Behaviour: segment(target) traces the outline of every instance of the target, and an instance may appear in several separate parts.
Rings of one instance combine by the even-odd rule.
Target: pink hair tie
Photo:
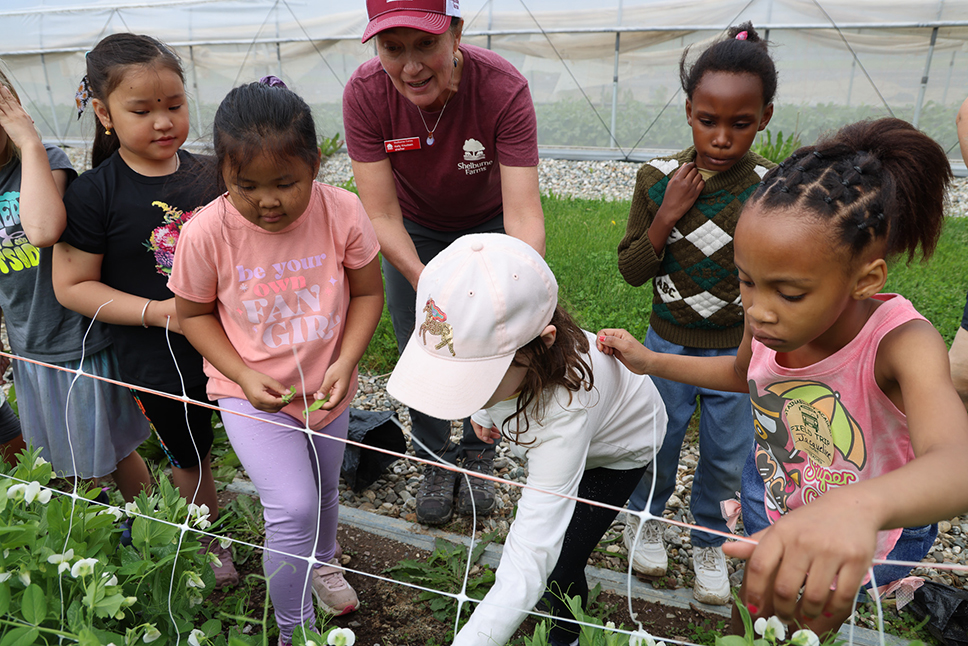
[[[740,40],[747,40],[748,36],[748,32],[744,30],[736,34],[735,39]]]

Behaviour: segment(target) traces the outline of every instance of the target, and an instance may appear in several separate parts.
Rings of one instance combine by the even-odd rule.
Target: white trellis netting
[[[968,93],[968,0],[909,2],[871,0],[606,0],[591,5],[570,0],[464,0],[465,42],[492,48],[515,64],[529,79],[539,115],[539,144],[544,147],[611,147],[619,157],[635,148],[679,149],[690,143],[678,90],[677,63],[684,48],[714,39],[729,24],[749,20],[775,44],[774,53],[781,77],[773,130],[799,131],[807,141],[822,131],[862,117],[890,114],[912,120],[950,149],[955,143],[954,112]],[[360,63],[373,55],[373,48],[358,41],[366,21],[363,0],[347,3],[286,0],[179,0],[145,1],[6,0],[0,9],[0,53],[44,135],[52,141],[76,141],[91,137],[90,116],[76,122],[72,96],[83,71],[83,55],[105,34],[120,31],[149,33],[172,45],[184,59],[193,106],[194,134],[204,140],[214,108],[231,87],[269,73],[282,77],[314,106],[322,134],[342,132],[340,99],[344,82]]]
[[[431,589],[410,583],[401,582],[381,576],[347,568],[346,571],[360,577],[372,577],[390,583],[412,589],[431,592],[452,598],[458,604],[458,617],[460,609],[471,603],[480,603],[467,596],[467,585],[471,564],[469,558],[466,564],[461,590],[457,593],[452,593],[441,590]],[[179,524],[160,520],[128,510],[129,516],[140,516],[150,522],[164,523],[178,529],[177,540],[180,546],[187,532],[193,532],[219,538],[224,542],[241,543],[241,542],[204,531],[197,528],[195,521],[196,517],[191,515]],[[51,369],[62,370],[75,373],[75,379],[94,378],[117,384],[124,385],[140,390],[146,390],[138,387],[90,375],[81,371],[73,371],[1,352],[0,355],[7,356],[16,361],[23,360]],[[646,644],[645,638],[650,636],[640,623],[631,630],[619,630],[612,628],[612,632],[624,633],[633,639],[633,643]],[[429,464],[426,460],[373,447],[369,447],[349,440],[336,440],[336,438],[327,438],[334,441],[338,441],[359,447],[379,451],[399,458]],[[695,527],[684,523],[659,517],[654,517],[647,511],[636,512],[640,518],[639,533],[635,540],[641,540],[641,529],[644,521],[654,518],[662,522],[686,528]],[[176,554],[170,568],[172,575],[167,592],[168,602],[170,607],[174,595],[185,594],[176,586],[175,573],[178,558]],[[945,564],[923,564],[894,561],[878,560],[874,563],[891,563],[908,565],[912,567],[924,565],[940,569],[955,569],[966,570],[968,566]],[[76,490],[67,493],[57,492],[50,490],[42,490],[40,497],[49,497],[54,494],[71,497],[75,502],[82,501],[86,504],[96,505],[100,503],[89,502],[79,497]],[[562,496],[575,500],[580,504],[587,504],[610,508],[620,512],[628,512],[627,509],[614,507],[597,502],[569,496]],[[628,586],[626,594],[629,604],[629,612],[635,618],[631,604],[631,584],[633,575],[631,571],[631,558],[627,575]],[[311,565],[315,565],[315,559],[311,556],[296,554],[283,554],[289,559],[296,561],[306,561]],[[879,633],[881,646],[885,643],[882,624],[882,614],[879,600],[875,599],[879,625],[880,629]],[[690,642],[668,638],[662,635],[655,636],[663,639],[669,644],[681,644],[685,646],[697,646]],[[183,630],[178,638],[176,636],[176,644],[181,642],[182,637],[195,637],[195,643],[198,643],[198,637],[193,630]],[[535,489],[526,484],[522,485],[515,482],[508,482],[493,476],[485,476],[492,480],[524,488]],[[444,468],[448,468],[463,474],[459,477],[467,477],[466,473],[478,477],[480,475],[457,468],[444,465]],[[148,391],[160,395],[187,402],[187,397],[169,395],[156,391]],[[475,536],[472,530],[469,537],[468,554],[474,550]],[[532,608],[509,608],[507,609],[529,614],[537,614]],[[848,628],[847,636],[849,644],[853,644],[853,623]],[[602,626],[588,623],[582,623],[583,626],[602,631]],[[292,426],[291,428],[309,433],[313,432],[307,427]],[[306,583],[308,587],[312,569],[307,569]],[[60,599],[61,605],[65,606],[69,604],[71,599]],[[239,414],[225,409],[219,409],[223,414]],[[192,500],[195,493],[183,492],[186,497]],[[748,541],[749,539],[736,536],[726,535],[738,540]],[[261,546],[245,543],[250,547],[258,549],[265,549]],[[876,587],[877,583],[873,578],[873,570],[870,570],[872,584]],[[476,512],[470,527],[476,527]],[[31,483],[21,480],[19,484],[31,486]],[[547,495],[561,495],[563,494],[543,491]],[[305,392],[307,388],[305,384],[301,384],[301,391]],[[721,534],[715,530],[704,528],[709,532]],[[73,563],[68,560],[68,565],[78,565],[81,563]],[[211,409],[217,409],[215,405],[207,404]],[[294,352],[293,360],[299,362]],[[652,429],[653,433],[658,434],[657,429]],[[207,638],[213,638],[213,635],[208,635]],[[306,621],[313,617],[305,617]],[[636,643],[635,639],[643,640]],[[318,454],[314,459],[319,460]],[[67,437],[71,437],[70,430]],[[359,611],[366,613],[366,609]],[[171,619],[174,623],[174,614]],[[188,643],[193,643],[190,638]],[[173,354],[173,360],[177,361]],[[31,496],[37,496],[36,492]],[[315,554],[315,548],[311,551]],[[454,629],[456,634],[457,625]],[[310,402],[306,402],[307,407]],[[11,623],[16,625],[16,621]]]

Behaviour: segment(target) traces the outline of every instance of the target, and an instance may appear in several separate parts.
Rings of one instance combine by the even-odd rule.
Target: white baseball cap
[[[504,234],[483,233],[466,235],[453,242],[426,265],[418,281],[414,331],[387,384],[389,394],[408,406],[440,419],[460,419],[475,413],[490,399],[506,373],[517,350],[539,336],[551,319],[557,304],[558,287],[553,273],[540,255],[525,242]]]

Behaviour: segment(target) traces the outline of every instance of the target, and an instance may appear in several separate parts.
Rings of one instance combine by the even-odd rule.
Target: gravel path
[[[539,182],[543,194],[590,199],[630,200],[639,163],[546,160],[539,165]],[[340,504],[371,511],[375,513],[415,521],[415,495],[422,477],[420,467],[414,462],[399,461],[379,480],[359,495],[341,486]],[[940,523],[939,539],[926,561],[968,564],[965,539],[968,534],[968,515]],[[691,549],[688,532],[671,526],[666,530],[665,537],[673,563],[666,586],[692,586]],[[666,517],[687,522],[693,521],[686,508],[699,449],[694,446],[684,446],[681,457],[676,492],[667,505]],[[354,404],[358,409],[396,410],[405,427],[409,430],[409,415],[406,408],[385,393],[385,376],[361,376],[360,390]],[[591,560],[597,565],[622,570],[626,567],[626,551],[621,539],[624,517],[620,515],[602,542],[604,553],[595,552]],[[492,516],[480,522],[479,530],[507,532],[520,489],[509,485],[500,485],[498,508]],[[506,480],[524,483],[527,469],[515,460],[504,441],[498,448],[494,471]],[[338,153],[329,159],[320,171],[319,180],[333,184],[343,184],[352,178],[351,165],[346,153]],[[949,216],[964,217],[968,211],[968,178],[953,180],[949,198]],[[920,568],[913,573],[944,583],[968,588],[968,573],[953,573]],[[86,168],[85,150],[69,148],[68,153],[77,169]],[[450,527],[453,532],[469,531],[469,521],[457,518]],[[737,561],[729,564],[731,573],[743,566]],[[460,430],[455,426],[455,439],[459,440]]]

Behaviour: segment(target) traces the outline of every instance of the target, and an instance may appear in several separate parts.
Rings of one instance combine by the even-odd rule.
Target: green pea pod
[[[294,385],[292,385],[289,392],[282,396],[283,403],[288,404],[292,401],[296,393],[296,389]]]
[[[323,398],[324,399],[315,400],[303,413],[305,417],[308,417],[310,412],[318,410],[330,399],[328,395]]]

